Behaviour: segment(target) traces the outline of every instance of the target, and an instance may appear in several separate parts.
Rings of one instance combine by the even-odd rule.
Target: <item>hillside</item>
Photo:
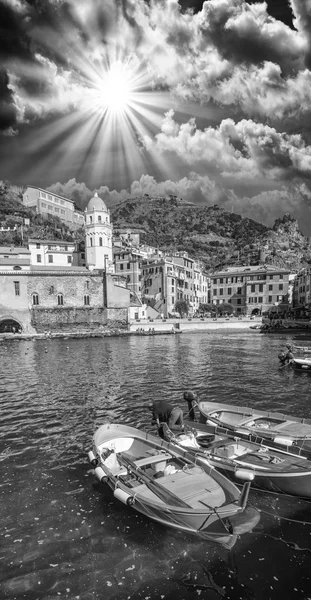
[[[58,218],[51,215],[44,217],[37,215],[34,209],[24,206],[22,202],[22,189],[12,185],[8,182],[0,182],[0,226],[5,229],[11,228],[10,231],[0,231],[0,246],[27,246],[28,240],[32,238],[46,240],[80,241],[83,237],[83,232],[79,230],[75,232],[70,231],[69,227]],[[29,225],[25,225],[25,219],[29,219]]]
[[[186,250],[190,256],[202,260],[209,269],[221,268],[231,264],[256,264],[264,262],[296,271],[307,264],[311,263],[311,250],[309,240],[299,232],[298,222],[288,214],[277,220],[272,229],[253,220],[234,213],[228,212],[216,205],[210,207],[191,204],[174,197],[166,198],[145,197],[126,200],[110,210],[114,227],[138,227],[144,230],[142,241],[166,250]]]
[[[141,242],[168,251],[187,251],[190,256],[205,263],[207,269],[212,270],[231,265],[264,263],[286,268],[294,272],[311,263],[311,248],[309,239],[301,234],[298,223],[295,218],[288,214],[276,220],[272,228],[240,215],[226,211],[218,206],[199,206],[182,200],[174,196],[167,198],[146,196],[129,199],[111,208],[112,222],[115,228],[137,228],[142,231]],[[81,241],[84,237],[83,228],[73,233],[59,218],[49,215],[44,218],[22,204],[22,189],[11,185],[7,182],[0,182],[0,225],[5,228],[17,226],[14,231],[0,231],[0,246],[26,246],[29,238],[71,241]],[[29,226],[25,225],[25,219],[29,219]]]

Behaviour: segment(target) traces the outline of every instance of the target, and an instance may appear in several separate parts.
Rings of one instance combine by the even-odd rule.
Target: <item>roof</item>
[[[90,199],[89,203],[88,201],[87,209],[88,211],[95,210],[102,210],[107,212],[107,207],[103,200],[98,196],[97,192],[95,192],[94,197]]]
[[[7,247],[3,246],[5,247],[0,247],[0,254],[8,254],[14,256],[22,254],[30,254],[30,252],[28,248],[22,247],[16,247],[10,246],[12,247]]]
[[[42,245],[58,245],[62,246],[75,245],[75,243],[74,241],[54,240],[45,240],[32,238],[28,240],[28,243],[39,243]]]
[[[6,258],[0,257],[0,266],[9,265],[14,268],[14,266],[29,266],[30,264],[30,258],[13,258],[15,259],[10,258]]]
[[[211,278],[212,277],[223,275],[224,276],[230,274],[245,274],[268,273],[290,273],[290,269],[279,268],[271,265],[267,265],[263,264],[265,265],[247,266],[248,265],[243,266],[229,267],[215,272],[211,274]]]
[[[41,272],[62,271],[67,271],[71,273],[74,272],[83,272],[90,273],[89,269],[85,267],[73,266],[67,265],[69,266],[62,266],[64,265],[59,266],[53,265],[54,266],[44,265],[32,265],[31,267],[31,271]]]

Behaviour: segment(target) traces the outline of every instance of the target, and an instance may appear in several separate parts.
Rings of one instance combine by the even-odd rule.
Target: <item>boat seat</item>
[[[166,461],[172,458],[171,454],[166,454],[162,453],[164,454],[159,454],[152,456],[150,456],[140,459],[134,461],[136,466],[140,467]]]

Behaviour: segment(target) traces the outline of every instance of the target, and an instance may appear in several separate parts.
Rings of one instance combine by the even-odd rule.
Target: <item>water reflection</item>
[[[262,517],[254,532],[244,535],[231,551],[189,535],[163,527],[117,503],[108,489],[95,490],[93,476],[86,459],[94,430],[105,421],[117,421],[152,430],[148,405],[152,399],[166,398],[177,404],[181,403],[184,389],[195,389],[202,399],[280,410],[302,416],[310,416],[311,375],[278,369],[277,354],[288,339],[236,331],[227,335],[223,333],[96,339],[7,342],[0,344],[1,373],[0,378],[0,484],[2,537],[0,591],[1,599],[54,600],[58,597],[78,600],[127,599],[246,599],[311,598],[310,555],[311,512],[309,502],[252,491],[251,502],[262,511]]]

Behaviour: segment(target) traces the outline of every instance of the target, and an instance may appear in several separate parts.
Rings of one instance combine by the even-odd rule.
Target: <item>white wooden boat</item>
[[[252,486],[260,489],[278,493],[283,493],[306,498],[311,498],[311,460],[303,456],[298,456],[286,450],[277,449],[266,444],[260,444],[231,435],[212,433],[209,427],[195,422],[188,431],[181,433],[172,433],[167,425],[163,425],[163,432],[167,441],[189,450],[205,459],[229,478],[236,482],[242,468],[253,474]]]
[[[304,354],[311,354],[311,346],[301,346],[293,344],[293,351],[296,352],[300,352]]]
[[[233,546],[238,535],[252,530],[259,520],[259,512],[247,505],[250,482],[249,478],[245,481],[242,492],[230,481],[204,460],[199,457],[195,459],[192,454],[181,448],[172,446],[164,440],[134,428],[119,424],[105,424],[96,431],[93,438],[93,449],[88,455],[90,461],[100,482],[107,484],[111,489],[115,498],[148,517],[165,525],[202,536],[209,540],[220,543],[228,548]]]
[[[311,419],[295,417],[275,412],[268,412],[261,410],[252,408],[212,402],[202,401],[198,403],[198,408],[200,412],[200,422],[224,428],[225,432],[233,432],[240,437],[245,437],[252,436],[253,441],[257,441],[260,437],[267,439],[277,447],[291,447],[293,452],[295,445],[298,452],[304,451],[308,453],[311,452]]]
[[[295,358],[291,359],[291,363],[294,367],[296,369],[304,371],[311,371],[311,358],[297,357],[293,357]]]

